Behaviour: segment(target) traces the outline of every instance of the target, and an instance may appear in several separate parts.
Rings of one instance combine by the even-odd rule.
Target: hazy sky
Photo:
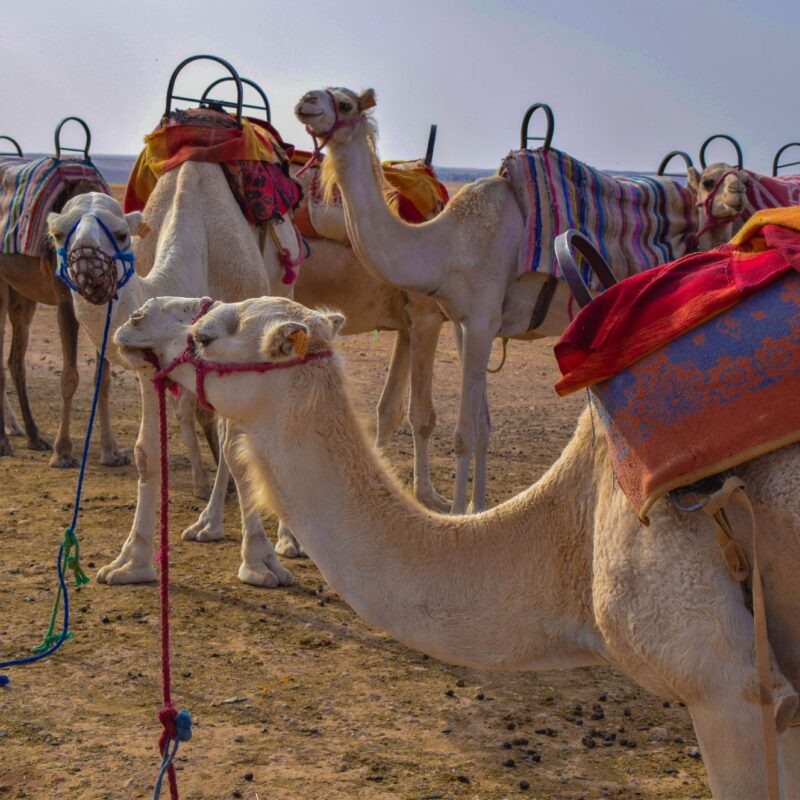
[[[536,100],[551,103],[557,119],[554,145],[593,165],[604,168],[653,170],[666,150],[686,149],[695,159],[700,142],[711,133],[728,132],[740,139],[747,166],[766,173],[775,150],[788,140],[800,140],[800,6],[799,0],[575,0],[301,0],[297,3],[284,0],[3,0],[0,14],[2,75],[0,133],[14,135],[26,151],[52,151],[52,131],[62,116],[82,115],[92,127],[94,153],[138,153],[142,138],[160,119],[170,72],[182,58],[206,51],[230,60],[242,75],[260,82],[271,99],[274,123],[286,140],[307,148],[310,140],[291,112],[304,90],[330,85],[377,89],[381,157],[408,158],[423,155],[430,123],[439,124],[435,163],[448,166],[495,167],[506,152],[518,144],[521,115]],[[220,72],[193,65],[179,82],[179,93],[199,91]]]

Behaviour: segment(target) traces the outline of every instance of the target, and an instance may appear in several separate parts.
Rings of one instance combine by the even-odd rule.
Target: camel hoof
[[[13,449],[7,439],[4,437],[0,439],[0,457],[5,456],[13,456],[14,454]]]
[[[446,514],[450,512],[452,503],[434,491],[423,493],[417,493],[416,497],[419,503],[433,511]]]
[[[59,455],[54,453],[49,462],[49,466],[52,468],[66,469],[67,468],[75,468],[80,464],[79,459],[70,453],[66,453]]]
[[[104,466],[116,467],[121,466],[125,466],[131,464],[131,453],[127,450],[115,448],[102,454],[99,463]]]
[[[244,583],[265,588],[275,588],[279,586],[290,586],[294,584],[294,580],[290,572],[283,567],[274,557],[270,557],[265,560],[265,564],[250,565],[242,563],[238,572],[238,579]]]
[[[143,565],[135,565],[129,562],[117,567],[113,563],[100,569],[97,574],[97,582],[109,585],[118,585],[144,583],[154,582],[157,578],[155,569],[151,564]]]
[[[226,537],[222,525],[214,525],[200,520],[183,531],[182,535],[182,539],[188,541],[209,542],[222,540]]]
[[[31,450],[44,452],[53,450],[53,445],[40,436],[34,439],[28,439],[27,448]]]
[[[297,558],[304,558],[308,556],[298,542],[287,539],[279,539],[275,547],[276,552],[286,558],[292,559]]]

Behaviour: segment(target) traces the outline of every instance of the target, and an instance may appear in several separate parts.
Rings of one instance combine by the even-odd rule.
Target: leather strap
[[[732,530],[723,508],[733,500],[749,513],[751,523],[753,559],[752,579],[755,650],[762,723],[768,800],[780,800],[775,713],[772,677],[764,595],[758,556],[758,534],[754,510],[744,489],[744,483],[733,475],[725,481],[722,488],[711,497],[703,509],[715,524],[718,540],[729,569],[736,580],[741,582],[748,575],[746,558],[741,548],[732,536]]]

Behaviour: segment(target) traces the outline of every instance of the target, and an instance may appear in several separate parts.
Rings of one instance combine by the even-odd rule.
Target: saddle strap
[[[732,529],[725,513],[725,507],[733,500],[750,514],[753,558],[752,583],[755,650],[764,746],[768,800],[781,800],[779,784],[775,713],[764,595],[758,556],[758,539],[755,513],[744,488],[744,484],[736,475],[727,479],[720,490],[713,494],[703,509],[714,522],[718,540],[727,566],[737,581],[743,581],[749,573],[745,554],[732,535]]]

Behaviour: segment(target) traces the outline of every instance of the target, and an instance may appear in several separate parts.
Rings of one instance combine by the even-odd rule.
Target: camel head
[[[689,184],[697,194],[697,205],[704,208],[709,219],[720,220],[737,216],[744,211],[746,203],[746,190],[749,179],[746,173],[719,161],[706,167],[699,174],[694,167],[689,167],[687,178]]]
[[[151,350],[163,367],[189,349],[196,359],[220,365],[242,365],[277,364],[328,351],[345,320],[343,314],[326,311],[314,311],[285,298],[269,297],[254,298],[237,303],[216,303],[197,320],[202,300],[159,296],[148,301],[117,329],[114,338],[122,356],[133,368],[140,368],[145,364],[144,351]],[[245,371],[222,375],[212,372],[206,376],[205,391],[209,402],[223,415],[245,420],[250,413],[260,413],[268,408],[280,409],[287,401],[287,374],[296,371],[279,369],[271,372]],[[195,367],[191,364],[181,364],[169,377],[194,392],[195,386]]]
[[[126,273],[126,264],[132,270],[131,237],[140,232],[144,216],[138,211],[124,214],[118,201],[111,196],[98,192],[89,192],[72,197],[64,206],[61,212],[48,214],[48,230],[75,290],[88,301],[95,304],[104,304],[115,294],[118,285]]]
[[[357,124],[366,118],[365,113],[376,105],[375,90],[369,89],[359,94],[345,88],[330,88],[322,90],[314,90],[306,93],[295,106],[295,116],[304,124],[311,135],[327,142],[332,140],[343,143],[350,139]]]

